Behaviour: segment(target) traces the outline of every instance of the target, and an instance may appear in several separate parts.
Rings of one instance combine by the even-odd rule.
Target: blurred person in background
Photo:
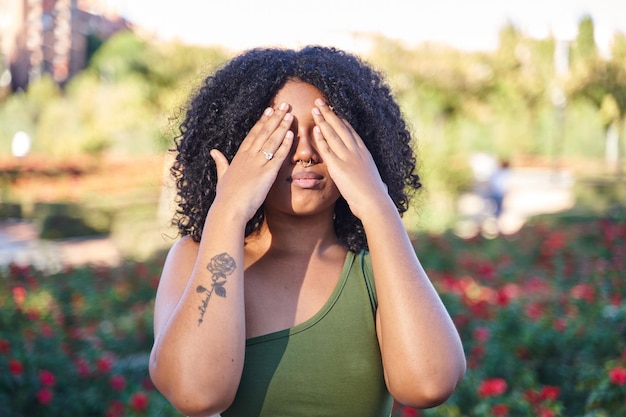
[[[154,322],[155,340],[149,368],[155,385],[177,409],[189,416],[390,416],[393,398],[406,405],[425,409],[442,403],[450,396],[464,375],[466,365],[461,341],[449,315],[419,261],[400,218],[408,207],[411,192],[421,187],[411,137],[398,106],[382,76],[357,57],[332,48],[308,47],[301,50],[253,49],[238,56],[206,79],[190,102],[176,142],[176,159],[171,170],[177,181],[179,203],[177,221],[182,238],[173,245],[165,263],[156,298]]]
[[[510,172],[509,162],[505,160],[500,160],[495,170],[491,174],[488,181],[488,194],[487,196],[493,204],[493,215],[497,222],[501,215],[502,215],[504,199],[506,194]]]

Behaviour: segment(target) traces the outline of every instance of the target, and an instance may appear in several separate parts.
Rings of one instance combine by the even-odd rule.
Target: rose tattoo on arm
[[[226,253],[222,253],[213,257],[207,266],[207,270],[212,273],[212,280],[210,288],[207,288],[201,285],[197,285],[196,292],[200,294],[205,294],[202,304],[198,307],[200,314],[198,321],[198,327],[203,321],[204,317],[210,299],[214,292],[219,297],[226,297],[226,290],[224,286],[227,280],[227,276],[232,274],[236,268],[236,262],[231,256]]]

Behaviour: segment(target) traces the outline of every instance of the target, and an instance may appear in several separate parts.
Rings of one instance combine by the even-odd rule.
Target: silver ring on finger
[[[265,150],[261,149],[260,152],[262,152],[267,160],[269,161],[270,160],[274,157],[274,153],[263,151]]]

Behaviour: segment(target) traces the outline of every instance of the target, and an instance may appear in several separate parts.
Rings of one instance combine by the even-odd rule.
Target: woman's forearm
[[[155,307],[155,343],[151,357],[151,375],[156,385],[175,406],[188,415],[202,415],[221,412],[231,403],[237,389],[242,371],[245,345],[245,318],[243,280],[243,244],[245,224],[214,205],[208,215],[200,244],[189,242],[171,253],[164,270]]]
[[[420,264],[403,224],[391,200],[378,204],[363,217],[363,222],[368,239],[378,298],[378,331],[387,382],[392,393],[400,401],[422,407],[435,405],[448,397],[465,373],[465,359],[460,339],[452,321],[441,300]]]

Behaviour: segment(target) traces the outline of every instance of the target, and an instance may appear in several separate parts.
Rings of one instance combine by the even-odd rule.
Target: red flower
[[[114,401],[111,401],[105,415],[107,417],[123,417],[125,413],[125,408],[123,403],[117,400],[112,400]]]
[[[113,361],[110,357],[102,356],[96,360],[96,366],[98,370],[102,373],[109,373],[112,369],[113,365]]]
[[[109,380],[111,387],[116,391],[122,391],[125,389],[126,385],[126,379],[121,375],[113,375]]]
[[[609,371],[609,378],[611,382],[612,383],[617,385],[622,386],[626,383],[626,368],[624,367],[615,367]]]
[[[508,416],[509,413],[509,409],[508,405],[499,403],[493,406],[491,410],[493,416],[499,417],[503,417]]]
[[[46,338],[52,338],[54,335],[54,329],[47,323],[42,323],[40,326],[40,333]]]
[[[543,400],[549,400],[556,401],[560,395],[561,389],[560,391],[560,387],[556,386],[544,386],[539,394],[540,399]]]
[[[548,408],[542,407],[538,407],[538,409],[536,410],[538,417],[555,417],[556,415],[555,411],[552,410]]]
[[[487,261],[478,261],[476,267],[476,269],[480,276],[487,280],[491,280],[495,277],[496,271],[496,269],[494,265],[490,261],[486,260]]]
[[[9,341],[5,339],[0,339],[0,354],[8,354],[11,350],[11,345]]]
[[[553,323],[553,327],[556,331],[561,332],[565,331],[567,327],[567,319],[562,317],[558,317]]]
[[[25,312],[26,316],[29,321],[38,321],[41,316],[40,312],[34,309],[29,309],[29,310]]]
[[[149,269],[147,265],[143,263],[137,263],[135,266],[135,274],[140,278],[146,278],[149,273]]]
[[[53,394],[51,390],[47,387],[40,389],[36,394],[36,398],[38,402],[44,405],[47,405],[51,403],[53,399]]]
[[[419,416],[419,410],[411,407],[403,407],[401,410],[401,416],[404,417],[414,417]]]
[[[530,389],[524,392],[524,397],[531,405],[535,405],[536,404],[540,401],[540,395],[536,390]]]
[[[509,304],[511,300],[517,299],[520,295],[521,291],[519,287],[515,284],[507,284],[498,290],[496,296],[496,303],[498,306],[505,307]]]
[[[578,284],[573,287],[570,291],[571,296],[576,299],[581,299],[585,301],[590,304],[594,302],[595,298],[595,289],[591,285],[587,284]]]
[[[468,325],[471,319],[467,314],[462,313],[458,313],[453,317],[453,321],[457,329],[460,330],[464,327]]]
[[[490,335],[490,330],[487,328],[482,326],[478,326],[480,327],[475,328],[473,334],[474,338],[480,342],[485,342],[489,339]]]
[[[541,246],[541,253],[546,256],[550,256],[564,247],[566,242],[566,237],[564,233],[560,232],[553,232],[547,236],[547,237],[543,242]]]
[[[484,300],[480,300],[476,302],[472,301],[468,306],[469,310],[475,318],[482,319],[489,319],[491,314],[488,302]]]
[[[485,350],[484,346],[480,345],[475,345],[472,349],[469,355],[468,360],[468,367],[472,369],[474,369],[481,365],[481,361],[485,353]]]
[[[130,398],[129,403],[132,409],[136,411],[144,411],[148,408],[149,402],[149,397],[145,392],[141,391],[133,394]]]
[[[75,363],[78,372],[80,376],[81,377],[85,377],[89,376],[90,372],[89,365],[87,361],[83,358],[78,358]]]
[[[621,294],[613,294],[611,295],[610,296],[610,304],[616,307],[618,307],[620,306],[622,302],[622,298]]]
[[[44,386],[53,387],[56,383],[56,379],[53,373],[47,370],[40,370],[39,373],[39,379],[40,383]]]
[[[542,316],[543,312],[543,308],[540,304],[533,302],[531,302],[526,305],[524,309],[526,314],[531,321],[536,321]]]
[[[27,292],[25,288],[23,287],[14,287],[12,293],[13,291],[13,298],[16,304],[20,305],[25,301],[27,296]]]
[[[147,391],[154,390],[155,388],[155,387],[152,381],[149,377],[147,377],[143,379],[141,385],[143,389]]]
[[[502,378],[493,378],[482,381],[478,389],[478,396],[483,397],[498,396],[503,394],[507,390],[507,385],[506,381]]]
[[[11,373],[15,376],[20,376],[23,372],[23,365],[19,360],[15,359],[11,359],[9,362],[9,369]]]

